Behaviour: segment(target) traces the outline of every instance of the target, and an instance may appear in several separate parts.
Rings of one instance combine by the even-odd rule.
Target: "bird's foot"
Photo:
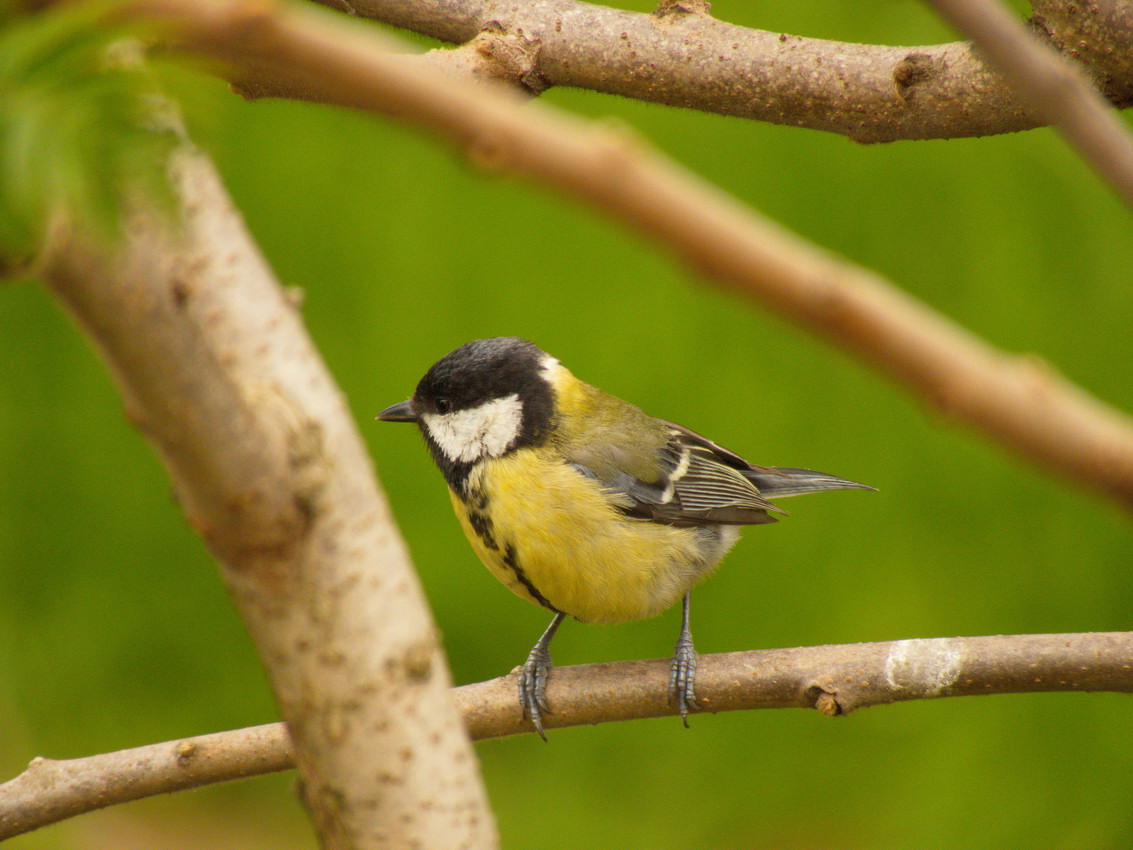
[[[671,665],[670,690],[677,703],[684,726],[688,728],[688,713],[701,710],[695,699],[694,683],[698,655],[694,648],[691,635],[683,631],[676,645]]]
[[[543,645],[537,645],[530,653],[520,672],[518,687],[519,699],[525,716],[529,718],[536,731],[543,740],[547,740],[542,724],[542,715],[552,713],[546,702],[545,693],[547,680],[553,664],[548,650]]]

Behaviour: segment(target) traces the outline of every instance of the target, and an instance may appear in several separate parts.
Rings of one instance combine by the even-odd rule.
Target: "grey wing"
[[[716,443],[678,424],[665,421],[666,425],[690,444],[707,449],[716,456],[717,460],[737,470],[746,478],[751,481],[762,494],[775,497],[785,497],[829,490],[848,489],[876,490],[872,487],[825,473],[807,469],[787,467],[767,467],[750,464],[741,457]]]
[[[644,481],[623,471],[601,478],[584,464],[574,463],[580,472],[598,481],[607,491],[611,500],[626,515],[678,526],[762,524],[776,522],[767,511],[785,513],[763,497],[755,484],[730,462],[734,455],[724,457],[717,453],[714,446],[698,444],[688,439],[683,429],[674,428],[659,454],[656,481]]]
[[[574,463],[581,472],[598,481],[606,490],[611,501],[627,515],[673,525],[745,525],[777,522],[768,512],[787,513],[768,500],[765,496],[784,497],[836,489],[875,489],[866,485],[820,472],[797,468],[764,467],[753,465],[731,451],[680,425],[656,419],[669,429],[669,438],[658,451],[657,478],[652,481],[645,481],[621,470],[600,477],[583,463]]]

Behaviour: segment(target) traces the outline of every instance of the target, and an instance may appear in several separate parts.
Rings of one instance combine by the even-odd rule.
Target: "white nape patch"
[[[885,660],[885,674],[887,682],[891,688],[903,690],[924,696],[934,696],[955,682],[959,676],[964,662],[964,650],[961,643],[947,638],[913,639],[896,641]]]
[[[548,354],[540,363],[540,369],[543,374],[544,379],[554,387],[557,383],[561,374],[566,371],[561,365],[560,361]]]
[[[522,403],[516,393],[505,397],[492,400],[476,407],[445,414],[425,413],[421,418],[431,438],[451,461],[468,463],[473,462],[485,456],[498,457],[506,451],[518,436],[522,423]]]

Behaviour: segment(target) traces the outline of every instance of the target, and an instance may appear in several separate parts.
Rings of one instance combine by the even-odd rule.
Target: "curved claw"
[[[566,614],[557,611],[551,623],[530,652],[526,661],[520,670],[518,685],[519,700],[525,717],[530,718],[533,726],[543,741],[547,741],[542,724],[542,715],[551,713],[545,698],[546,685],[552,665],[548,647],[550,642]]]
[[[688,713],[701,710],[696,701],[694,689],[696,666],[698,656],[694,648],[689,625],[690,594],[686,593],[683,600],[682,626],[671,664],[670,691],[676,698],[684,727],[689,728]]]
[[[677,702],[684,726],[688,728],[688,713],[701,710],[695,699],[695,674],[698,655],[695,650],[690,635],[683,633],[677,643],[671,665],[670,689]]]
[[[545,647],[537,645],[530,653],[520,672],[518,687],[518,695],[525,716],[529,718],[536,731],[543,740],[547,740],[542,724],[542,713],[552,713],[546,702],[545,693],[548,676],[553,665],[549,652]]]

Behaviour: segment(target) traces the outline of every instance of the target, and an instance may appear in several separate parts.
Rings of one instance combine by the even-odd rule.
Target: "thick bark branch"
[[[532,177],[606,210],[718,282],[756,298],[774,310],[867,361],[946,414],[975,426],[1012,450],[1133,507],[1133,422],[1064,380],[1034,357],[1009,357],[870,272],[832,256],[788,232],[620,132],[586,124],[536,102],[518,110],[516,98],[486,86],[475,86],[405,61],[385,49],[386,40],[346,21],[302,9],[275,9],[237,1],[201,5],[187,0],[136,0],[135,11],[160,17],[176,26],[182,48],[221,58],[233,66],[232,76],[304,91],[316,99],[368,110],[422,126],[465,149],[477,165]]]
[[[697,700],[709,712],[778,708],[811,708],[832,716],[879,704],[957,696],[1068,691],[1133,693],[1133,632],[945,638],[700,655],[697,677]],[[290,742],[281,723],[63,761],[36,759],[23,774],[0,786],[0,840],[88,811],[157,794],[290,768]],[[677,714],[669,699],[669,659],[554,668],[547,694],[554,712],[543,719],[547,726],[557,728]],[[456,700],[472,738],[481,739],[532,732],[519,710],[514,675],[455,689]]]
[[[486,27],[497,25],[516,37],[538,45],[536,60],[526,77],[511,76],[518,85],[537,79],[540,86],[573,86],[670,105],[843,134],[860,142],[969,137],[1030,129],[1045,123],[1044,113],[1021,101],[968,43],[905,47],[843,43],[739,27],[709,17],[703,0],[663,1],[658,12],[646,15],[573,0],[536,0],[520,4],[486,0],[318,0],[326,5],[454,43],[467,43]],[[1043,17],[1049,41],[1087,64],[1106,96],[1122,107],[1133,103],[1133,69],[1129,68],[1133,33],[1117,0],[1088,5],[1067,0],[1035,0],[1036,14]]]
[[[1034,15],[1029,23],[1059,52],[1075,60],[1090,75],[1098,89],[1112,102],[1119,106],[1133,106],[1133,5],[1127,0],[1094,0],[1084,5],[1079,0],[1033,0]]]
[[[292,731],[309,807],[327,847],[489,846],[495,834],[472,752],[449,694],[450,678],[426,604],[347,408],[288,301],[256,249],[205,157],[181,150],[171,169],[181,206],[178,226],[140,204],[117,251],[61,229],[41,260],[41,276],[90,335],[117,380],[129,416],[153,444],[167,468],[185,514],[218,558],[225,578],[264,662],[284,718]]]
[[[1013,14],[994,0],[928,0],[944,17],[965,34],[969,35],[1025,100],[1074,147],[1102,178],[1111,184],[1129,207],[1133,208],[1133,141],[1124,125],[1094,88],[1084,70],[1041,42],[1036,32],[1030,33],[1014,18]]]

